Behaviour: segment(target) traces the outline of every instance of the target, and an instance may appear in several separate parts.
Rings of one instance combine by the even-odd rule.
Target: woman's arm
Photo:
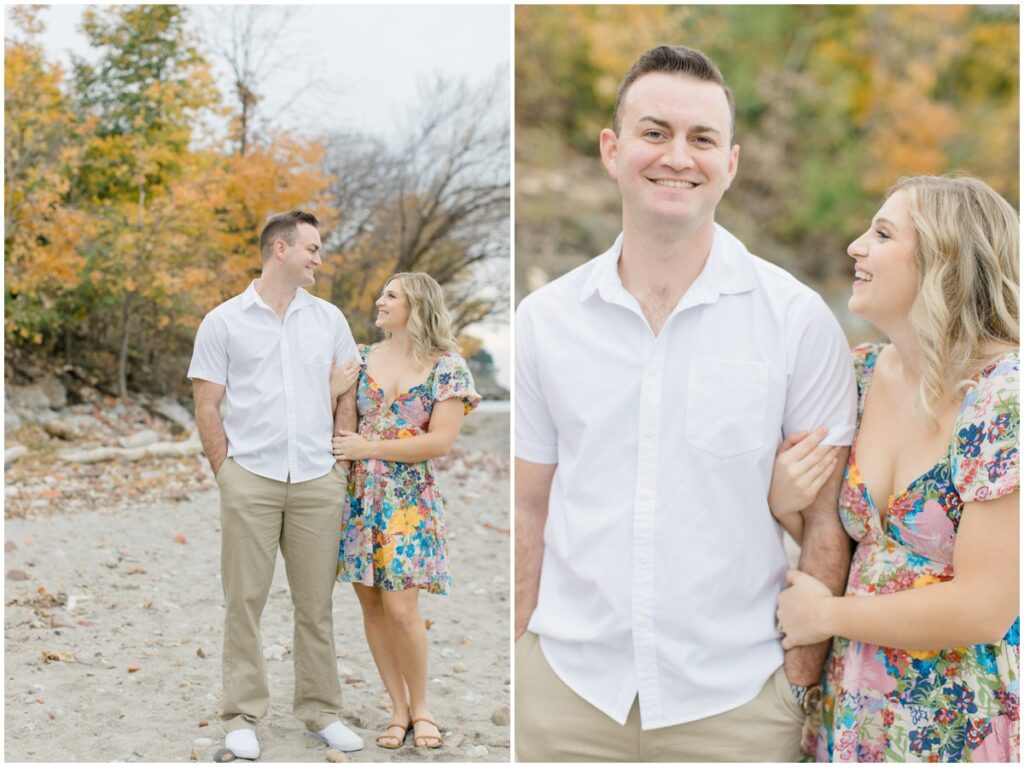
[[[787,576],[792,586],[780,594],[778,615],[786,635],[783,648],[812,643],[833,635],[884,646],[912,650],[933,650],[999,642],[1019,614],[1019,490],[997,499],[966,504],[960,522],[954,553],[954,579],[888,595],[833,597],[822,583],[800,571],[791,571]]]
[[[811,433],[801,432],[789,435],[777,450],[768,498],[769,507],[776,520],[799,544],[802,540],[804,527],[803,510],[809,507],[836,467],[840,448],[832,446],[819,444],[828,432],[827,427],[820,427]]]
[[[334,455],[340,460],[373,459],[410,463],[442,457],[448,453],[459,433],[465,413],[465,405],[461,399],[455,398],[434,403],[427,434],[397,439],[369,441],[359,435],[346,431],[333,439]]]
[[[351,395],[354,402],[355,386],[361,367],[357,359],[353,357],[343,365],[335,367],[335,362],[332,358],[329,382],[330,394],[332,409],[336,414],[342,395]]]

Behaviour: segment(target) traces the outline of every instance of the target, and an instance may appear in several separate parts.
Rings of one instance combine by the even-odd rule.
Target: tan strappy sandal
[[[412,724],[405,724],[398,722],[390,722],[383,733],[377,736],[375,740],[378,747],[390,750],[397,750],[403,746],[408,735],[413,729]],[[390,730],[401,730],[401,735],[389,734]]]
[[[414,734],[414,744],[417,749],[436,749],[444,746],[444,739],[440,733],[440,729],[436,723],[432,719],[425,717],[412,719],[412,727]],[[438,735],[415,735],[414,725],[420,722],[425,722],[430,724],[438,730]],[[424,743],[421,741],[429,741],[437,741],[433,743]]]

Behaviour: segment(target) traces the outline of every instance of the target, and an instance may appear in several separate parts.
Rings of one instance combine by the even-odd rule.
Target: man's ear
[[[606,128],[601,131],[599,139],[600,152],[602,161],[608,173],[612,179],[617,180],[618,176],[617,171],[617,146],[618,138],[614,131]]]
[[[738,170],[738,164],[740,152],[740,146],[738,144],[731,146],[728,168],[728,176],[730,185]]]

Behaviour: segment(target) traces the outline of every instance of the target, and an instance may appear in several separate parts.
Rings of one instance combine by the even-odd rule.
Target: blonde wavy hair
[[[438,355],[448,352],[459,353],[459,347],[452,332],[450,312],[447,308],[443,288],[429,275],[422,272],[395,273],[385,282],[385,286],[393,280],[398,280],[402,287],[409,309],[407,328],[413,340],[413,354],[417,362],[424,366],[431,364]],[[385,338],[390,338],[390,333],[384,332]]]
[[[971,385],[971,378],[990,360],[994,345],[1019,345],[1019,216],[1010,204],[985,183],[975,178],[954,176],[916,176],[901,178],[887,193],[887,198],[899,191],[906,191],[910,216],[915,235],[914,255],[919,277],[919,290],[908,317],[920,340],[922,356],[922,375],[915,409],[927,425],[937,428],[933,405],[945,398],[961,397]]]

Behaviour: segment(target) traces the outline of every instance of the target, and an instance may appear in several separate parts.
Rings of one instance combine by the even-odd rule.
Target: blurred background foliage
[[[692,6],[517,6],[515,10],[516,250],[516,299],[606,249],[620,229],[619,193],[598,160],[598,132],[610,124],[618,83],[640,54],[658,44],[682,44],[702,50],[716,62],[736,96],[737,140],[741,147],[739,173],[719,208],[718,220],[742,239],[754,253],[782,265],[823,294],[855,341],[871,333],[845,310],[852,274],[845,247],[867,226],[888,187],[904,174],[962,172],[982,178],[1019,209],[1019,10],[1018,6],[714,5]]]
[[[125,397],[129,392],[188,393],[186,371],[197,326],[206,312],[246,287],[259,273],[258,235],[266,216],[298,207],[312,211],[321,219],[325,261],[312,292],[342,306],[358,341],[374,341],[373,304],[388,275],[397,271],[429,271],[445,287],[459,332],[486,317],[507,315],[510,199],[508,73],[495,72],[490,81],[471,87],[457,80],[425,80],[396,141],[348,130],[314,137],[282,129],[261,112],[263,79],[280,20],[272,9],[238,5],[217,24],[231,43],[212,45],[201,42],[187,6],[125,5],[87,8],[81,27],[94,56],[74,59],[70,71],[47,59],[40,43],[42,6],[9,7],[5,40],[5,354],[7,378],[32,378],[47,369]],[[223,57],[235,81],[221,93],[210,71],[214,56]],[[468,358],[481,351],[479,340],[462,333],[463,351]]]

